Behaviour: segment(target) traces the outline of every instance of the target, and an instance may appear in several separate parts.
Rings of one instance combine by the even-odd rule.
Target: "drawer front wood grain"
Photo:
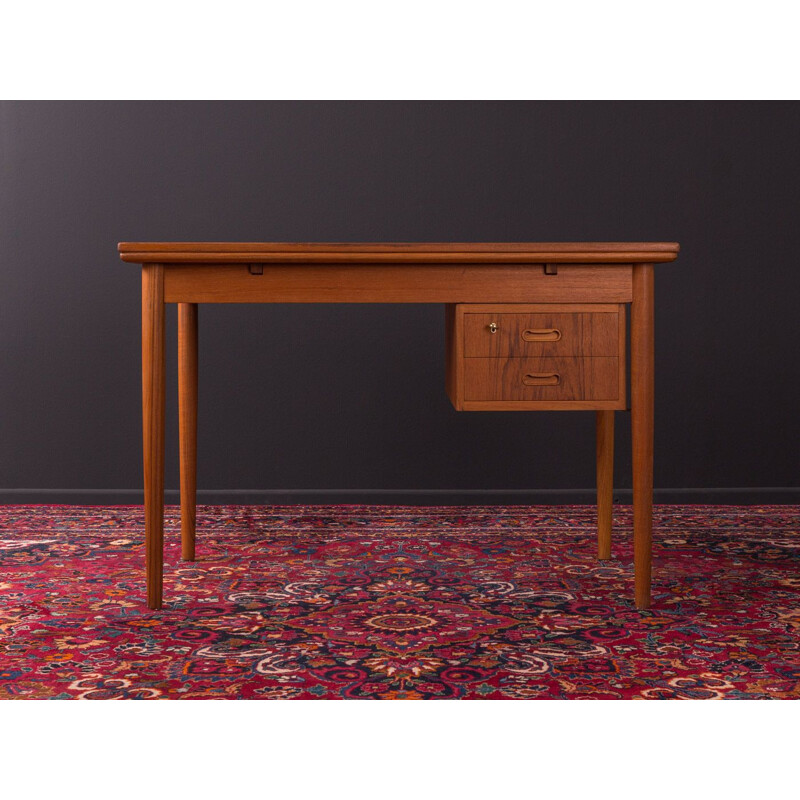
[[[465,358],[482,357],[620,357],[620,311],[612,305],[611,311],[568,313],[563,312],[529,313],[464,313],[464,354]]]
[[[619,359],[610,357],[575,358],[571,357],[512,358],[488,358],[474,357],[464,359],[464,391],[463,398],[465,402],[574,401],[619,401],[621,394]]]

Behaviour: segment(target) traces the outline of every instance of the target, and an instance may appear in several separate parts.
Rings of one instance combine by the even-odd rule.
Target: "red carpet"
[[[143,515],[139,507],[0,506],[0,698],[475,698],[504,699],[571,698],[799,698],[800,690],[800,506],[660,506],[655,511],[653,608],[639,613],[632,605],[631,509],[617,509],[613,561],[596,562],[593,507],[387,507],[383,506],[205,507],[198,508],[198,563],[181,563],[177,509],[168,509],[164,611],[150,612],[143,606]]]

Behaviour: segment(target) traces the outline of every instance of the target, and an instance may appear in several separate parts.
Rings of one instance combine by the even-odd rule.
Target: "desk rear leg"
[[[179,434],[181,519],[182,560],[195,561],[196,499],[198,367],[198,306],[193,303],[178,303]]]

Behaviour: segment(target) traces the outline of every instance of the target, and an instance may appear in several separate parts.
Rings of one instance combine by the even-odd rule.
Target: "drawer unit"
[[[623,304],[496,304],[458,304],[447,306],[446,323],[447,366],[446,371],[447,392],[457,410],[517,410],[624,409],[626,405],[625,378],[625,317]]]

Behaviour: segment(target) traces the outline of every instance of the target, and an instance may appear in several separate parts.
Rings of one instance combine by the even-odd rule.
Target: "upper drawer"
[[[464,313],[464,357],[507,357],[544,356],[620,357],[622,335],[624,343],[624,319],[622,306],[601,306],[599,311],[588,310],[582,305],[581,310],[568,312],[563,310],[545,311],[540,304],[533,310],[506,311],[510,307],[505,305],[499,313]]]

